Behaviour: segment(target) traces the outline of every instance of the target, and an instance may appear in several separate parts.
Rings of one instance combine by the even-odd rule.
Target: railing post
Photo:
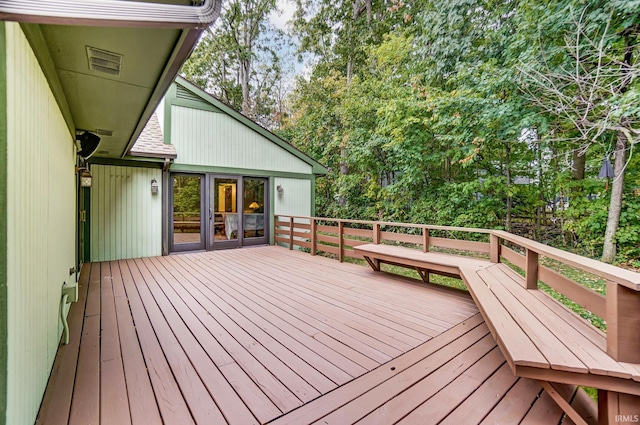
[[[343,239],[344,225],[343,221],[340,220],[338,224],[339,251],[339,261],[343,263],[344,253],[344,243]]]
[[[636,363],[640,363],[640,329],[640,320],[637,319],[640,315],[640,292],[630,289],[611,281],[607,281],[606,286],[606,292],[607,352],[611,357],[620,362]]]
[[[311,220],[311,255],[316,255],[317,245],[317,239],[316,235],[317,231],[317,224],[316,219],[312,217]]]
[[[379,244],[380,242],[380,225],[378,222],[374,222],[373,225],[373,243],[375,244]]]
[[[637,364],[640,363],[640,322],[638,318],[640,310],[640,292],[623,286],[611,281],[606,281],[606,290],[607,354],[617,361]],[[617,418],[627,415],[637,415],[640,402],[639,396],[609,391],[598,390],[599,424],[612,424],[618,422]]]
[[[423,229],[423,252],[428,252],[429,250],[429,229],[425,227]]]
[[[538,263],[539,257],[538,253],[530,249],[526,249],[526,268],[525,273],[526,285],[526,289],[538,289],[537,281],[538,283]]]
[[[293,250],[293,241],[294,223],[294,219],[293,217],[289,217],[289,232],[290,230],[289,239],[289,250]]]
[[[493,263],[499,263],[500,261],[500,238],[492,233],[491,235],[490,233],[490,261]]]

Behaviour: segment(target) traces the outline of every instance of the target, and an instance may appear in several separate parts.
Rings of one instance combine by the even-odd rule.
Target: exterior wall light
[[[152,194],[156,194],[158,193],[159,187],[157,180],[155,178],[151,180],[151,192]]]
[[[89,170],[85,168],[83,168],[80,177],[80,186],[90,188],[92,185],[92,176]]]
[[[282,185],[277,185],[277,188],[276,188],[279,195],[282,195],[284,191],[284,187],[283,189]]]

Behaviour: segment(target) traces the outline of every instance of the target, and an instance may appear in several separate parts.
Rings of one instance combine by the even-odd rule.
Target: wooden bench
[[[457,256],[421,251],[404,247],[379,244],[366,244],[355,247],[354,251],[362,255],[375,271],[380,271],[380,263],[387,263],[417,269],[424,281],[428,283],[428,273],[435,273],[458,277],[464,281],[515,376],[538,379],[550,395],[576,424],[594,423],[593,414],[581,415],[569,403],[556,392],[557,384],[588,386],[617,393],[640,396],[640,364],[615,361],[607,352],[607,342],[604,334],[542,291],[535,289],[527,289],[528,281],[504,264]],[[594,411],[590,406],[585,411]]]
[[[384,263],[409,268],[416,270],[425,282],[429,283],[429,274],[432,273],[455,278],[460,278],[460,273],[459,266],[463,261],[470,266],[476,268],[480,268],[487,267],[491,265],[490,261],[471,258],[462,258],[458,256],[432,252],[423,252],[413,249],[400,246],[377,244],[365,244],[354,247],[354,252],[363,256],[374,271],[380,271],[380,264]]]

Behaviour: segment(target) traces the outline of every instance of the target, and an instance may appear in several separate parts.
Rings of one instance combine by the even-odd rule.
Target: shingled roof
[[[159,120],[156,114],[154,113],[149,120],[132,148],[129,155],[133,156],[155,158],[169,158],[174,159],[178,156],[174,145],[164,143],[163,135],[161,129]]]

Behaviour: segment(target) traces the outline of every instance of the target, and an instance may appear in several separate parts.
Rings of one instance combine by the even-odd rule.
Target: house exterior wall
[[[61,337],[59,314],[62,284],[75,282],[75,275],[69,272],[75,263],[76,225],[75,147],[73,139],[36,58],[19,25],[14,23],[5,23],[5,40],[1,48],[6,48],[6,104],[11,105],[7,108],[6,237],[7,286],[6,313],[7,344],[6,385],[6,407],[5,424],[30,424],[35,420]]]
[[[302,216],[309,216],[313,215],[312,207],[313,203],[312,195],[313,185],[311,180],[307,179],[303,179],[276,177],[274,180],[274,214]],[[284,189],[280,194],[277,190],[278,184]]]
[[[145,168],[94,164],[91,168],[93,179],[91,191],[90,214],[90,243],[91,261],[104,261],[162,255],[162,170],[158,168]],[[156,179],[160,187],[157,194],[152,194],[150,188],[152,179]]]
[[[308,174],[312,174],[312,167],[308,164],[226,114],[187,107],[172,105],[171,110],[171,142],[176,148],[178,156],[174,164],[182,164],[256,170]]]

